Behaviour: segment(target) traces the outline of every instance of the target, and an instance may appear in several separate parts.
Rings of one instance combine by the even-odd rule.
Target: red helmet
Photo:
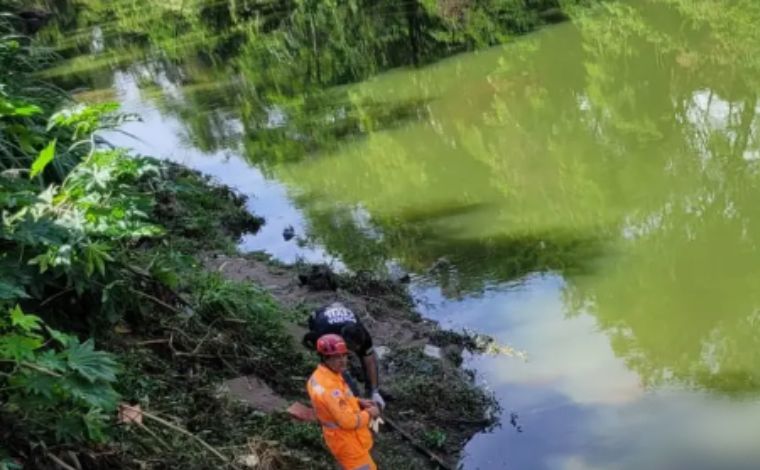
[[[348,353],[348,349],[344,340],[342,337],[336,334],[325,334],[318,339],[316,343],[317,352],[322,355],[327,356],[339,355]]]

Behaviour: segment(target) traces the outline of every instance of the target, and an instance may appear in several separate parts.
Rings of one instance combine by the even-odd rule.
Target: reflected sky
[[[567,312],[563,299],[564,280],[556,275],[534,275],[515,283],[492,288],[480,296],[457,301],[448,300],[437,287],[414,285],[415,296],[429,316],[454,329],[470,328],[474,325],[492,333],[501,343],[527,353],[527,360],[505,356],[471,356],[466,364],[478,371],[481,382],[493,391],[504,408],[502,425],[493,431],[479,435],[466,446],[465,468],[484,469],[496,468],[578,470],[648,468],[667,469],[753,469],[760,463],[760,451],[755,444],[760,432],[760,403],[756,400],[730,400],[676,386],[645,388],[639,376],[627,367],[624,360],[615,355],[608,336],[600,331],[592,314]],[[509,421],[514,412],[515,424]]]

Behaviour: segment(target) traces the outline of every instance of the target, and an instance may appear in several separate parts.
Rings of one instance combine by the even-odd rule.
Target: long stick
[[[52,454],[47,454],[47,457],[50,459],[60,467],[66,470],[78,470],[73,467],[67,464],[63,461],[54,455]]]
[[[152,430],[143,424],[139,422],[135,422],[134,425],[135,424],[141,429],[145,431],[153,437],[159,444],[165,448],[165,449],[169,450],[172,448],[167,443]]]
[[[176,308],[152,295],[146,293],[136,289],[130,288],[130,292],[148,299],[165,308],[177,314],[181,315],[183,313]]]
[[[199,437],[191,433],[183,428],[173,424],[159,417],[145,411],[141,411],[142,415],[155,421],[171,429],[181,433],[195,440],[225,463],[225,464],[229,464],[229,459],[222,454],[216,449]]]
[[[440,467],[446,470],[454,470],[454,468],[449,465],[440,457],[425,447],[407,432],[401,428],[393,421],[384,415],[382,418],[384,422],[388,424],[391,428],[397,432],[405,439],[416,449],[425,455]]]
[[[62,375],[49,369],[39,366],[35,364],[24,361],[18,362],[14,360],[6,360],[0,359],[0,363],[16,364],[23,367],[29,368],[53,377],[59,378],[63,377]]]

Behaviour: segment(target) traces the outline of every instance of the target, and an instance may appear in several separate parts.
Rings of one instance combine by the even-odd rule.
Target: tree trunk
[[[413,66],[419,66],[420,44],[420,26],[419,17],[420,19],[419,3],[415,0],[407,11],[408,35],[412,56]]]

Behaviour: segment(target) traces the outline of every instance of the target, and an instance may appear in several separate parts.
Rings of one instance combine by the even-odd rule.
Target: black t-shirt
[[[315,332],[320,336],[326,334],[341,334],[342,328],[348,324],[357,324],[364,329],[358,318],[350,309],[339,303],[333,303],[317,310],[310,316],[308,322],[309,330]],[[365,330],[364,341],[354,352],[361,356],[367,356],[373,353],[373,344],[369,333]]]

